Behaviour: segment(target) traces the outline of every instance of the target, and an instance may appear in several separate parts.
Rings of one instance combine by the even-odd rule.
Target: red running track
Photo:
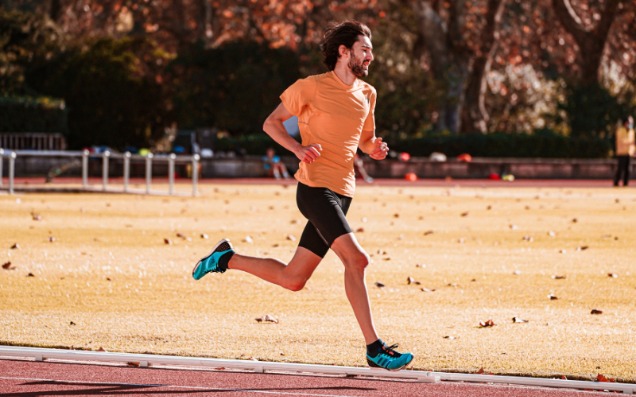
[[[46,361],[0,360],[0,395],[21,397],[42,396],[80,396],[97,395],[120,396],[208,396],[241,397],[275,396],[284,397],[382,397],[386,396],[451,397],[473,396],[478,397],[564,397],[607,396],[607,393],[533,387],[475,384],[456,382],[423,383],[412,381],[396,381],[328,376],[282,374],[166,368],[144,368],[106,365],[67,363]]]

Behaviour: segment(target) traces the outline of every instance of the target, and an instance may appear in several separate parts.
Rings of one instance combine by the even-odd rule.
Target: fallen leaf
[[[187,241],[191,241],[191,238],[190,238],[183,234],[179,232],[177,232],[176,235],[176,237],[180,238]]]
[[[609,378],[605,376],[604,375],[599,373],[597,376],[597,381],[600,382],[608,382],[612,383],[616,381],[614,378]]]
[[[482,328],[487,327],[491,327],[495,326],[495,324],[493,320],[489,319],[490,320],[482,321],[479,324],[479,326]]]
[[[261,317],[254,319],[258,322],[261,323],[275,323],[277,324],[279,322],[278,319],[271,315],[267,314],[263,317]]]
[[[16,267],[11,265],[13,264],[9,261],[2,265],[2,268],[6,270],[14,270],[15,268]]]

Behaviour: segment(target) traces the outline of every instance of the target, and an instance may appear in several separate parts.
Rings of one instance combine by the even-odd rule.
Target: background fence
[[[198,194],[199,165],[200,159],[198,155],[187,156],[146,154],[142,156],[129,153],[112,153],[108,150],[98,154],[91,153],[87,150],[81,151],[46,151],[24,150],[6,150],[0,148],[0,189],[8,190],[9,194],[14,194],[16,187],[17,175],[25,174],[28,169],[30,174],[34,173],[44,176],[46,184],[52,182],[54,178],[62,175],[80,177],[81,181],[77,189],[87,191],[96,191],[151,194],[175,194],[175,180],[178,167],[181,176],[185,176],[191,181],[193,197]],[[159,171],[168,177],[168,186],[167,191],[152,190],[153,174]],[[131,175],[139,176],[143,174],[145,188],[141,190],[131,188]],[[101,176],[101,184],[91,184],[89,177],[97,173]],[[5,187],[4,179],[5,166],[7,170],[7,187]]]

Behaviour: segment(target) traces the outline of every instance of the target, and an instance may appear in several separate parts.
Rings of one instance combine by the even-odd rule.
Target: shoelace
[[[397,343],[390,346],[383,345],[382,349],[387,355],[399,357],[401,354],[398,352],[393,349],[395,349],[399,346],[398,345]]]

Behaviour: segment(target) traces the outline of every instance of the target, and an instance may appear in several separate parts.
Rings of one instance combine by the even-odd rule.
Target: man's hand
[[[377,160],[382,160],[386,158],[389,151],[388,145],[384,142],[383,141],[381,137],[375,138],[375,139],[374,143],[373,141],[374,149],[369,155],[372,159]]]
[[[312,144],[307,146],[302,146],[295,154],[300,161],[309,164],[315,161],[321,155],[322,147],[320,144]]]

